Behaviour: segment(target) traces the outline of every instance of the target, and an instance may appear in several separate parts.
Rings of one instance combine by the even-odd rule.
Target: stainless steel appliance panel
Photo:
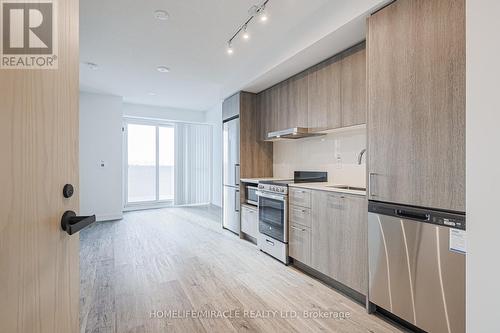
[[[398,209],[396,205],[386,204],[384,209],[393,209],[392,216],[372,212],[370,207],[368,221],[369,255],[369,301],[389,311],[412,324],[430,333],[434,332],[465,333],[465,254],[450,250],[450,232],[457,229],[444,225],[451,224],[465,229],[465,217],[457,215],[455,219],[451,213],[442,218],[436,218],[432,212],[426,213],[421,209],[408,208]]]
[[[262,191],[258,191],[259,199],[258,204],[259,214],[259,232],[272,238],[280,241],[284,243],[288,243],[288,211],[287,196],[283,195],[273,194]]]
[[[240,193],[239,188],[228,186],[224,186],[224,193],[223,216],[223,227],[237,234],[241,233],[240,232]]]
[[[223,123],[223,184],[230,186],[238,186],[240,182],[239,164],[240,158],[240,127],[239,118],[236,118]]]
[[[245,192],[246,203],[256,206],[258,205],[258,197],[257,193],[258,191],[258,187],[255,185],[251,184],[247,184],[245,187],[246,194]]]

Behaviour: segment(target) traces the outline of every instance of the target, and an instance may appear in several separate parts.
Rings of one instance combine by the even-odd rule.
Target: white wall
[[[293,178],[294,171],[328,171],[328,182],[364,187],[366,186],[366,154],[362,160],[362,165],[357,165],[357,158],[360,151],[366,147],[366,130],[363,128],[359,129],[352,129],[335,133],[331,133],[325,136],[291,140],[275,141],[273,148],[273,173],[274,177]],[[341,158],[340,163],[337,159],[338,155]]]
[[[222,135],[222,101],[206,112],[206,122],[212,125],[213,135],[212,146],[212,188],[211,203],[218,206],[222,206]]]
[[[122,218],[122,97],[85,93],[81,92],[80,98],[80,215],[95,214],[98,220],[108,220]],[[101,167],[101,161],[104,161],[104,167]]]
[[[498,60],[500,53],[500,46],[498,42],[500,1],[496,0],[470,0],[466,2],[467,8],[467,71],[466,75],[467,85],[467,125],[466,132],[467,150],[466,181],[467,197],[467,227],[468,243],[467,266],[467,333],[484,332],[500,332],[499,312],[500,308],[500,267],[498,263],[500,226],[500,220],[498,216],[500,177],[499,167],[500,163],[500,133],[499,129],[500,119],[500,102],[498,90],[498,80],[500,76],[500,64]]]
[[[123,116],[141,117],[179,121],[190,122],[194,122],[201,123],[205,122],[205,112],[196,111],[164,107],[141,105],[137,104],[123,103]]]

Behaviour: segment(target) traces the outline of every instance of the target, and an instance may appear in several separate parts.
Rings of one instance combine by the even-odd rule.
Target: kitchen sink
[[[348,190],[362,191],[366,191],[366,188],[361,187],[357,187],[345,185],[329,185],[331,186],[326,186],[326,187],[339,189]]]

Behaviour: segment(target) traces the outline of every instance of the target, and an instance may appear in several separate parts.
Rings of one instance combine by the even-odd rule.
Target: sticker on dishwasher
[[[462,254],[466,254],[466,233],[464,230],[454,229],[450,229],[449,232],[449,250],[453,252],[456,252]]]

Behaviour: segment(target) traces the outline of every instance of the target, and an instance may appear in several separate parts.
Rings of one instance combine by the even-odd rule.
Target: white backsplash
[[[294,171],[328,171],[328,181],[337,184],[344,184],[353,186],[366,187],[366,153],[363,157],[361,166],[357,164],[358,153],[366,147],[366,128],[357,128],[328,134],[323,136],[292,140],[274,141],[273,154],[273,167],[274,177],[288,177],[293,178]],[[340,157],[339,162],[336,157]]]

